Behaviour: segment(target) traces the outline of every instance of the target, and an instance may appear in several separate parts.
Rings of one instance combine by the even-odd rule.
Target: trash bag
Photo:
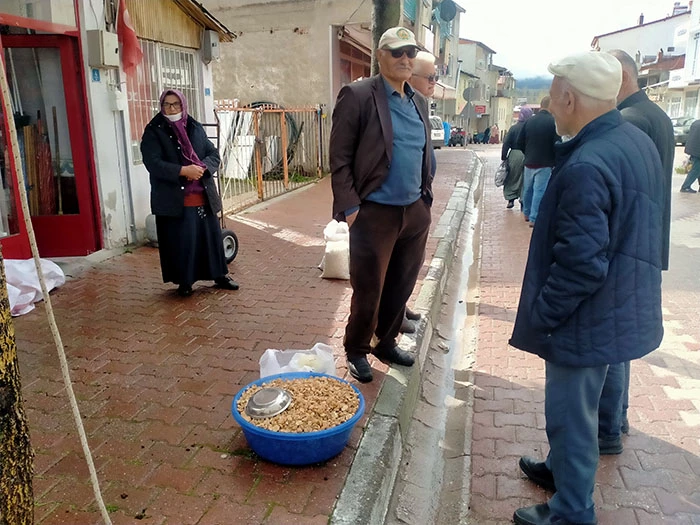
[[[508,167],[507,160],[503,160],[497,169],[495,175],[495,186],[499,187],[504,185],[506,178],[508,174]]]
[[[326,374],[336,376],[335,362],[333,356],[333,351],[331,347],[322,343],[316,343],[311,349],[305,350],[286,350],[268,349],[264,352],[259,361],[261,378],[277,374],[291,372],[317,372]]]
[[[349,229],[346,222],[339,222],[334,219],[328,223],[324,230],[324,238],[326,243],[324,256],[319,267],[322,269],[322,278],[331,279],[344,279],[346,280],[350,278],[349,263]]]

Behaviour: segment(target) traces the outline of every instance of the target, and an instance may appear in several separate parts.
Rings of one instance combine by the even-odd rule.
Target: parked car
[[[448,146],[464,146],[466,138],[466,133],[464,129],[460,127],[453,127],[449,139]]]
[[[440,149],[444,143],[444,131],[443,122],[441,118],[436,116],[430,116],[431,132],[431,142],[434,149]]]
[[[685,146],[687,138],[691,125],[696,119],[689,117],[678,117],[672,119],[675,141],[675,143],[680,145]]]

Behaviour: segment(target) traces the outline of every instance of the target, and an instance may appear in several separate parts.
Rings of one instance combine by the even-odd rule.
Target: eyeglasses
[[[165,109],[171,109],[169,108],[177,109],[181,109],[181,103],[179,102],[170,103],[168,102],[163,102],[162,107]]]
[[[389,50],[393,58],[397,59],[401,58],[405,54],[410,59],[414,59],[418,52],[418,48],[411,46],[404,47],[397,49]]]
[[[424,75],[413,73],[413,76],[415,76],[427,79],[429,83],[436,83],[439,81],[439,77],[437,74],[429,75]]]

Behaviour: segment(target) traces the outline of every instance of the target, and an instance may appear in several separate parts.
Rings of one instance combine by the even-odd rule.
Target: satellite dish
[[[456,5],[453,0],[443,0],[440,5],[439,10],[440,14],[440,18],[444,20],[449,22],[455,18],[457,11]]]

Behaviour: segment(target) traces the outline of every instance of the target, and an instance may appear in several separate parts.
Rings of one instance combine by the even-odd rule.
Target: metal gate
[[[219,131],[219,150],[222,161],[219,172],[221,193],[225,212],[232,213],[261,201],[275,197],[297,188],[317,181],[329,171],[327,146],[330,124],[322,106],[289,109],[268,103],[255,103],[243,109],[231,101],[217,101],[216,109]]]

